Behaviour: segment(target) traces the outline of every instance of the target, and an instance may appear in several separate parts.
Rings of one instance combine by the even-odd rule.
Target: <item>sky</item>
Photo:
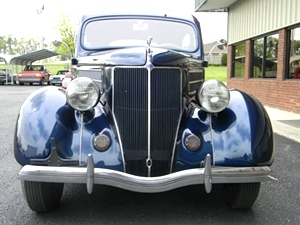
[[[5,10],[2,9],[0,15],[1,26],[0,31],[0,36],[5,36],[10,35],[16,38],[39,38],[43,37],[50,42],[51,40],[60,39],[59,35],[55,29],[59,23],[59,18],[64,14],[68,16],[72,25],[76,26],[82,14],[87,13],[91,13],[114,10],[118,9],[120,11],[126,10],[137,11],[145,8],[151,12],[158,8],[161,10],[185,13],[195,15],[200,22],[202,30],[202,36],[204,43],[210,43],[222,39],[227,39],[227,13],[209,13],[205,12],[201,13],[195,13],[194,10],[195,0],[86,0],[82,1],[66,0],[15,0],[13,1],[5,1]],[[45,9],[41,10],[43,5]]]

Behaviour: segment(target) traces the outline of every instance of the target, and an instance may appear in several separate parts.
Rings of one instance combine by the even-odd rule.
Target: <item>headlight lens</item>
[[[226,85],[223,83],[219,81],[215,80],[209,80],[205,82],[204,82],[201,87],[197,90],[197,96],[196,94],[197,100],[198,102],[205,111],[212,113],[216,113],[221,111],[225,109],[227,106],[229,102],[230,98],[230,93]]]
[[[92,80],[92,79],[85,77],[82,77],[75,79],[68,84],[66,92],[67,100],[70,105],[75,109],[81,111],[85,111],[89,110],[95,106],[98,102],[100,97],[99,90],[97,86]]]

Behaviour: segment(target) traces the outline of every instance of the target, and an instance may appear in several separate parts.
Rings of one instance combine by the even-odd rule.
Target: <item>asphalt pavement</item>
[[[279,135],[283,136],[296,142],[300,143],[300,137],[299,139],[300,131],[300,114],[298,114],[291,112],[286,111],[271,107],[265,106],[265,108],[267,111],[271,121],[273,129],[273,132]]]

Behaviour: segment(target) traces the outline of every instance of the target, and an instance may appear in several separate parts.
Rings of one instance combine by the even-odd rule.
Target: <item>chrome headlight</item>
[[[66,91],[67,102],[75,109],[79,111],[86,111],[91,109],[97,104],[99,100],[100,94],[98,87],[93,81],[92,79],[85,77],[81,77],[75,79],[68,84]]]
[[[201,140],[200,139],[197,135],[193,134],[190,134],[190,135],[186,137],[184,143],[187,149],[189,149],[191,151],[196,151],[200,148],[201,144]]]
[[[202,85],[197,91],[196,97],[198,102],[203,109],[208,112],[212,113],[216,113],[221,111],[226,108],[229,102],[230,98],[230,93],[226,85],[223,83],[219,81],[215,80],[207,80],[209,81],[205,81]]]

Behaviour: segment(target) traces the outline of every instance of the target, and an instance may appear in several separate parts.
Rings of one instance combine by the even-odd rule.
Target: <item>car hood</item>
[[[58,79],[62,79],[66,76],[64,75],[51,75],[49,78],[49,80]]]
[[[23,71],[19,72],[19,74],[34,74],[41,73],[44,71]]]
[[[109,65],[138,66],[142,66],[146,64],[147,60],[147,55],[148,55],[146,47],[133,47],[131,48],[126,48],[114,50],[104,51],[106,52],[95,53],[91,56],[80,58],[78,60],[78,65],[85,65],[94,64]],[[188,59],[193,57],[191,55],[176,51],[166,49],[151,47],[150,50],[152,57],[152,64],[156,66],[169,65],[174,65],[180,63],[186,62]]]

